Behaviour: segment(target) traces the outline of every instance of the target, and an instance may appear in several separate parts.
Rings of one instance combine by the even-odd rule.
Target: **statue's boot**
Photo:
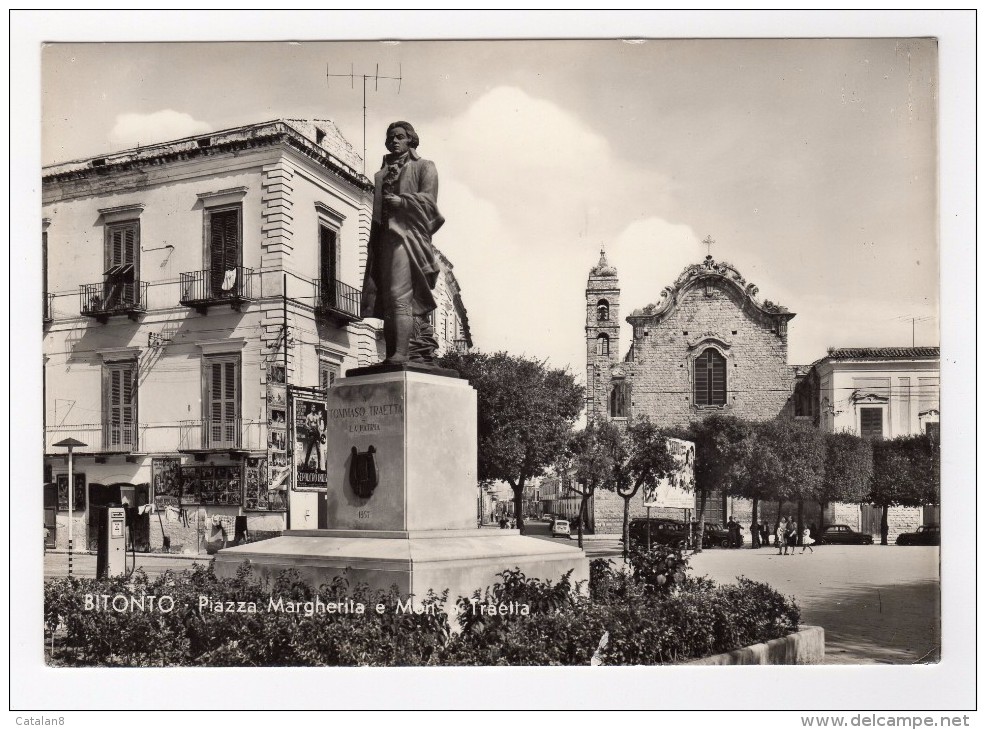
[[[393,364],[402,364],[408,362],[408,350],[413,327],[413,316],[409,313],[393,312],[389,322],[385,320],[385,339],[387,335],[387,324],[390,323],[393,341],[387,340],[387,346],[388,356],[384,363]]]
[[[396,332],[395,317],[391,311],[383,320],[383,329],[385,345],[385,358],[383,362],[389,362],[396,350],[396,339],[395,330]]]

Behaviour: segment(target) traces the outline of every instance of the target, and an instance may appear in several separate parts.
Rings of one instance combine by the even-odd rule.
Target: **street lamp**
[[[72,573],[73,543],[73,523],[74,489],[73,478],[74,474],[73,455],[73,448],[87,446],[87,444],[72,438],[68,438],[54,444],[55,447],[64,447],[68,449],[68,576],[71,577]]]

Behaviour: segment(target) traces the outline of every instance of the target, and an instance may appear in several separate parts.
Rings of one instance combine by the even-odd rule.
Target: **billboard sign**
[[[675,438],[667,438],[668,448],[677,465],[676,469],[669,475],[659,481],[654,489],[644,488],[644,506],[649,507],[658,507],[691,509],[695,508],[695,479],[694,475],[695,443]]]
[[[324,399],[294,393],[291,400],[293,411],[292,423],[294,439],[293,458],[294,472],[294,489],[299,491],[306,490],[325,490],[327,483],[326,446],[326,405]]]

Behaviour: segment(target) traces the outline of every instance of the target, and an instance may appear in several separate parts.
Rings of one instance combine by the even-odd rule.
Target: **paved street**
[[[180,556],[156,555],[149,555],[138,553],[136,557],[137,566],[143,568],[146,574],[153,578],[169,569],[178,571],[189,569],[195,562],[207,565],[211,558],[204,556],[192,559]],[[67,554],[63,552],[55,553],[50,552],[45,555],[44,564],[44,578],[63,577],[67,576]],[[96,556],[76,553],[73,557],[73,575],[80,577],[94,577],[96,573]],[[130,555],[126,566],[130,566]]]
[[[793,595],[801,608],[803,623],[824,626],[826,633],[826,664],[906,664],[940,660],[940,614],[939,549],[935,547],[874,546],[820,546],[812,553],[778,556],[776,549],[710,550],[692,557],[693,575],[705,575],[723,583],[741,575],[770,584],[785,595]]]
[[[803,623],[824,626],[826,633],[826,664],[906,664],[940,660],[939,548],[931,547],[873,546],[817,546],[814,553],[779,556],[775,549],[707,550],[691,558],[693,575],[706,575],[719,582],[730,582],[740,575],[770,584],[784,594],[794,596],[801,608]],[[195,562],[208,563],[205,557],[194,560],[172,556],[153,557],[139,554],[136,562],[152,577],[168,569],[185,570]],[[585,539],[585,552],[589,558],[608,557],[618,562],[622,547],[617,539]],[[45,559],[45,577],[66,575],[67,555],[49,553]],[[95,575],[95,557],[90,555],[74,556],[74,573],[83,576]],[[551,541],[545,523],[530,523],[527,534]],[[575,545],[575,538],[566,541],[562,537],[553,539]]]
[[[803,623],[824,626],[826,633],[826,664],[907,664],[940,660],[940,614],[939,549],[935,547],[874,546],[817,546],[814,553],[779,556],[775,549],[707,550],[691,558],[692,575],[705,575],[719,582],[732,582],[740,575],[770,584],[783,594],[794,596],[801,610]],[[621,545],[617,539],[585,540],[585,552],[589,558],[608,557],[619,560]]]
[[[801,610],[803,623],[824,626],[826,633],[826,664],[907,664],[940,660],[940,613],[939,549],[935,547],[874,546],[820,546],[812,553],[778,556],[776,549],[707,550],[691,558],[692,575],[705,575],[719,582],[732,582],[739,575],[770,584],[785,595],[794,596]],[[584,541],[586,556],[620,558],[622,545],[615,539],[590,539]],[[535,536],[551,539],[542,523],[533,523],[531,531]]]

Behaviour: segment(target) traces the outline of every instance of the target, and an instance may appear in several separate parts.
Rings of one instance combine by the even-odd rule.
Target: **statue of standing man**
[[[428,315],[438,306],[432,292],[439,274],[439,263],[430,239],[445,221],[437,207],[438,179],[435,163],[420,157],[417,151],[419,139],[411,124],[398,120],[388,126],[385,144],[389,152],[384,158],[382,168],[374,175],[374,198],[367,264],[362,293],[361,316],[383,319],[386,348],[385,364],[414,363],[433,367],[438,344]]]

